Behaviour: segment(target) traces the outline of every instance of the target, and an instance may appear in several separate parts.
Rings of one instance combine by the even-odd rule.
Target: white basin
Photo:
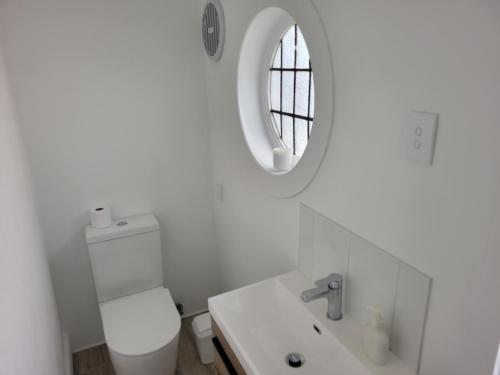
[[[414,374],[394,356],[387,366],[381,367],[370,364],[359,349],[360,329],[347,318],[335,323],[326,318],[326,300],[319,300],[306,304],[300,300],[300,292],[314,285],[299,272],[292,272],[287,274],[232,291],[209,299],[209,310],[230,345],[240,361],[247,374],[318,374],[366,375],[375,374]],[[305,362],[301,368],[290,368],[285,359],[286,355],[292,352],[298,352],[304,356]]]

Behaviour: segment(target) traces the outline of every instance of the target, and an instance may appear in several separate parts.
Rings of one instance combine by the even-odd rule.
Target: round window
[[[241,45],[237,76],[237,88],[239,112],[243,134],[247,145],[259,168],[252,170],[252,177],[275,196],[290,197],[299,193],[312,181],[321,164],[329,143],[333,119],[333,70],[329,44],[318,13],[312,3],[301,0],[286,0],[286,9],[271,6],[260,10],[250,22]]]
[[[270,65],[268,83],[268,102],[271,119],[272,129],[277,140],[278,144],[291,149],[294,156],[300,160],[307,146],[310,137],[314,119],[314,79],[309,52],[303,35],[298,25],[294,24],[289,26],[276,46]]]

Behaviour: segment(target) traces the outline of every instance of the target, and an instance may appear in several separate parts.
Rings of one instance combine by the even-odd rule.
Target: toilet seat
[[[100,307],[105,337],[109,349],[120,355],[129,356],[143,356],[158,351],[170,343],[179,333],[181,324],[180,317],[168,289],[160,287],[101,303]]]

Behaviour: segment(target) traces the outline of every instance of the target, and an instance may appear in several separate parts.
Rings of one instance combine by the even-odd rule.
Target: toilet
[[[180,317],[168,289],[163,287],[163,277],[159,225],[153,214],[145,214],[113,221],[111,226],[104,228],[85,227],[85,234],[89,252],[105,337],[111,360],[117,375],[175,375],[179,333],[181,325]]]

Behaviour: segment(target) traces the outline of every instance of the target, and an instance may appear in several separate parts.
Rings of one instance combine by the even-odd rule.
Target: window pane
[[[272,67],[276,68],[280,68],[281,66],[281,44],[280,42],[276,51],[275,56]]]
[[[280,114],[273,113],[274,122],[276,127],[276,130],[279,136],[281,137],[281,118]]]
[[[293,148],[293,122],[292,117],[287,116],[283,116],[283,132],[282,139],[286,146],[292,148]]]
[[[294,76],[293,72],[283,72],[282,100],[283,106],[283,112],[293,113],[293,105],[294,83]]]
[[[296,118],[293,114],[300,116],[308,116],[314,119],[314,78],[311,71],[271,71],[269,78],[269,98],[271,109],[291,114],[290,116],[271,113],[274,130],[282,140],[286,147],[292,148],[295,155],[301,157],[306,148],[314,122]],[[311,69],[311,63],[308,48],[299,27],[294,25],[289,28],[276,48],[271,67],[278,69]]]
[[[298,27],[297,38],[297,68],[309,68],[309,62],[310,58],[308,50],[302,33]]]
[[[295,139],[296,150],[295,154],[300,157],[302,156],[306,147],[308,142],[307,125],[307,121],[299,119],[295,119],[295,130],[296,134]]]
[[[280,83],[280,72],[278,71],[273,71],[269,74],[271,75],[270,80],[270,87],[271,109],[280,110],[280,90],[281,92]]]
[[[286,33],[282,40],[283,42],[283,68],[294,68],[295,48],[295,28],[291,27]]]
[[[303,116],[307,116],[308,114],[309,86],[309,72],[296,72],[296,88],[295,109],[295,113]]]

